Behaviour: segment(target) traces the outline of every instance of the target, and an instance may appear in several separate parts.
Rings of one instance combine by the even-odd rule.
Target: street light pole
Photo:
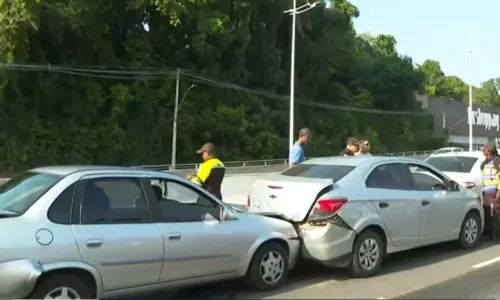
[[[469,31],[469,109],[468,113],[469,117],[469,151],[473,151],[473,122],[474,120],[472,106],[473,101],[472,94],[472,76],[473,71],[472,64],[473,64],[472,57],[472,35]]]
[[[290,109],[289,114],[289,150],[291,151],[293,145],[294,139],[294,90],[295,56],[295,51],[296,29],[296,15],[297,17],[296,8],[297,10],[296,4],[296,0],[293,0],[292,25],[291,49],[291,55],[290,86],[290,97],[289,102],[290,100],[289,109]]]
[[[290,90],[290,94],[289,98],[290,102],[289,109],[290,107],[289,118],[289,151],[292,148],[294,140],[294,98],[295,90],[294,92],[295,74],[295,53],[296,31],[296,16],[301,13],[305,12],[315,7],[319,2],[309,3],[309,2],[297,8],[297,0],[293,0],[292,9],[283,12],[292,15],[292,22],[291,51]]]
[[[177,135],[178,115],[180,108],[190,90],[196,86],[193,84],[185,91],[183,97],[179,103],[180,85],[180,73],[181,73],[180,69],[177,69],[176,82],[176,93],[175,98],[174,115],[173,119],[172,140],[172,145],[171,168],[173,171],[176,167],[176,163],[177,141]]]

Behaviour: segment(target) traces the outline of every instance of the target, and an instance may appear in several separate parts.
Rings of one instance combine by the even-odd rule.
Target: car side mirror
[[[459,186],[458,183],[452,180],[450,180],[447,185],[446,187],[447,191],[454,191],[459,190]]]
[[[227,221],[238,220],[238,217],[229,209],[223,206],[221,206],[220,216],[220,220],[223,221]]]

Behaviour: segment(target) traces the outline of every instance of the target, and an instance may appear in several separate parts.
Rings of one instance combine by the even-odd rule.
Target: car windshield
[[[283,172],[281,175],[298,177],[315,178],[333,179],[335,182],[340,180],[355,168],[354,166],[340,165],[331,165],[309,164],[300,164]]]
[[[426,160],[427,163],[433,166],[443,172],[469,173],[476,162],[477,162],[478,158],[474,157],[456,156],[448,156],[444,157],[431,157]]]
[[[8,181],[0,186],[0,209],[3,210],[20,215],[26,211],[46,192],[62,178],[62,176],[47,173],[25,172]]]

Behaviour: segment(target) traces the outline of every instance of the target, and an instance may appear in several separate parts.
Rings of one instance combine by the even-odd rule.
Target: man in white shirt
[[[359,151],[354,155],[359,156],[371,156],[370,151],[370,141],[366,139],[362,140],[361,140],[359,144]]]

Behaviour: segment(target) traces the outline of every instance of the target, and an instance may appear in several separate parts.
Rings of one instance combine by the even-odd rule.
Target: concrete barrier
[[[273,165],[269,166],[258,166],[240,167],[226,168],[226,175],[222,187],[223,200],[228,203],[239,205],[246,205],[247,201],[247,196],[254,182],[255,178],[268,174],[277,173],[286,169],[288,165]],[[181,176],[186,176],[191,173],[195,172],[195,170],[177,170],[171,172]],[[412,158],[423,160],[429,156],[424,155],[417,156],[412,156]],[[9,178],[0,179],[0,185],[6,182]]]

